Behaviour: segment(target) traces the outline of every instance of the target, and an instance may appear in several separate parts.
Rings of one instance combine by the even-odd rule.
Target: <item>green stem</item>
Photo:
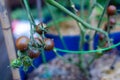
[[[67,47],[63,39],[63,37],[60,32],[60,28],[59,25],[56,24],[56,16],[55,18],[54,14],[48,4],[46,2],[47,7],[48,5],[49,12],[50,12],[53,19],[53,22],[57,31],[61,41],[65,49],[67,49]]]
[[[110,17],[111,16],[108,16],[107,23],[108,23],[107,26],[107,31],[109,35],[110,33],[110,19],[109,21]]]
[[[98,26],[96,27],[100,28],[101,23],[105,13],[108,5],[109,5],[110,0],[107,0],[105,6],[104,5],[104,9],[102,13],[102,14],[98,23]],[[108,42],[110,46],[110,42],[110,41],[108,36],[106,34],[107,39],[109,42]],[[96,31],[93,37],[96,35],[97,31]]]
[[[89,24],[87,23],[83,20],[77,16],[73,13],[68,10],[58,3],[56,1],[52,0],[47,0],[48,3],[58,8],[64,12],[66,13],[77,21],[79,22],[84,26],[89,29],[94,30],[95,30],[102,33],[107,37],[108,41],[109,42],[110,42],[109,39],[108,34],[104,31],[101,29],[93,27]]]
[[[35,41],[33,36],[34,32],[33,25],[35,25],[35,23],[30,11],[29,4],[28,6],[28,1],[27,0],[23,0],[23,2],[25,6],[26,11],[30,22],[30,35],[31,43],[34,43]]]
[[[73,13],[68,10],[58,3],[56,1],[52,0],[47,0],[48,3],[58,8],[69,15],[70,16],[79,22],[80,22],[85,26],[87,26],[92,27],[90,25],[85,22],[80,18]]]
[[[34,42],[34,37],[33,36],[34,32],[31,22],[30,24],[30,40],[32,43],[32,45],[35,41]]]
[[[67,60],[62,56],[58,53],[56,49],[53,49],[53,51],[58,58],[62,59],[65,63],[68,63],[75,64]]]
[[[79,51],[81,49],[82,50],[84,42],[84,38],[85,34],[84,36],[85,31],[82,25],[77,21],[76,22],[79,28],[81,37],[79,40]],[[68,0],[69,2],[70,7],[73,9],[74,14],[78,15],[77,14],[77,13],[73,2],[71,1],[73,0]]]
[[[94,5],[90,8],[87,20],[89,22],[90,21],[90,17],[94,8],[96,7],[96,4],[92,4]]]
[[[69,53],[72,54],[70,53],[79,54],[88,54],[92,53],[101,52],[115,48],[119,46],[120,46],[120,42],[118,43],[113,45],[106,48],[103,48],[95,50],[83,51],[77,51],[65,50],[57,48],[53,48],[56,49],[57,51]]]
[[[104,9],[104,7],[98,3],[95,4],[102,10]]]
[[[48,63],[47,62],[45,57],[44,48],[41,49],[42,55],[42,59],[44,64]]]
[[[33,17],[32,17],[30,9],[28,4],[28,0],[23,0],[27,13],[30,23],[32,23],[34,26],[35,24]]]
[[[83,20],[84,18],[84,6],[85,0],[81,0],[80,7],[81,7],[80,10],[81,8],[80,12],[81,14],[80,15]]]
[[[81,38],[79,40],[79,49],[82,50],[83,50],[84,42],[85,34],[85,30],[81,24],[77,21],[76,22],[79,28],[81,33],[80,32]],[[89,79],[89,77],[87,69],[86,70],[84,66],[83,62],[84,64],[84,59],[83,55],[79,54],[81,55],[77,55],[79,56],[79,62],[78,62],[80,70],[83,71],[84,75]],[[69,0],[69,3],[71,7],[73,10],[73,11],[77,16],[77,13],[74,5],[72,1],[73,0]]]
[[[100,20],[99,20],[97,28],[98,27],[99,29],[100,26],[105,13],[110,1],[111,0],[107,0],[105,5],[104,8],[104,9],[101,16],[100,15]]]
[[[99,53],[102,55],[99,55],[95,54],[92,59],[88,62],[88,69],[92,63],[97,59],[98,59],[105,54]]]

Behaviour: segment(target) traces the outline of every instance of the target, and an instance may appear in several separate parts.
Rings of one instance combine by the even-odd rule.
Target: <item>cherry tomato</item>
[[[35,40],[40,46],[42,43],[42,39],[38,37],[36,37]]]
[[[42,40],[39,38],[37,37],[33,39],[35,40],[32,44],[33,48],[34,47],[42,45]]]
[[[111,26],[116,24],[116,22],[115,18],[111,17],[109,20]]]
[[[45,50],[49,51],[53,49],[54,47],[54,41],[52,39],[46,38],[44,40],[45,46]]]
[[[28,50],[28,56],[31,58],[37,58],[40,54],[39,50],[35,49],[30,49],[32,50]]]
[[[22,51],[26,50],[28,48],[29,38],[25,36],[23,36],[19,37],[16,41],[16,45],[17,49],[21,50]]]
[[[107,31],[108,27],[107,22],[104,26],[104,30]]]
[[[102,34],[97,35],[99,36],[99,40],[101,41],[104,40],[105,36]]]
[[[108,6],[107,10],[107,14],[110,16],[115,15],[116,11],[116,7],[113,5],[109,5],[111,6]]]
[[[42,31],[40,27],[41,27],[41,24],[38,24],[36,27],[36,32],[40,34],[42,34]]]
[[[104,30],[107,31],[108,29],[108,24],[107,22],[104,26]],[[109,28],[112,29],[114,27],[111,25],[109,25]]]

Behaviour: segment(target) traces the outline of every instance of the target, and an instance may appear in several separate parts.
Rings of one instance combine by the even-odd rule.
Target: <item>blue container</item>
[[[66,45],[69,50],[76,50],[77,51],[79,47],[79,39],[80,39],[79,35],[75,35],[77,36],[64,36],[63,39],[65,41]],[[64,48],[60,39],[59,36],[48,34],[46,34],[46,37],[53,39],[54,39],[55,47],[62,49],[64,49]],[[114,44],[115,44],[119,42],[120,40],[120,32],[116,32],[118,33],[114,33],[110,34],[110,37],[114,39],[114,42],[113,40]],[[22,69],[22,66],[20,69],[21,80],[26,80],[26,74],[29,73],[35,69],[32,67],[29,68],[28,72],[25,73]],[[50,52],[45,52],[45,54],[47,61],[49,61],[56,57],[56,56],[53,51],[48,51]],[[41,64],[43,63],[42,58],[40,55],[39,57],[34,60],[34,64],[36,68],[37,67]],[[93,44],[94,46],[94,50],[97,46],[98,42],[98,35],[96,35],[94,39],[95,44],[94,42]],[[88,50],[89,46],[88,43],[85,43],[84,48],[84,50]],[[66,53],[60,52],[59,53],[60,55],[64,55]],[[116,47],[119,49],[120,49],[120,46]],[[88,37],[89,36],[85,37],[88,38]]]

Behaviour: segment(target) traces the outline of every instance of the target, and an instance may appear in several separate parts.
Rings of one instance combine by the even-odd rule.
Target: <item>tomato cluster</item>
[[[35,34],[31,35],[30,37],[32,36],[32,39],[25,36],[20,36],[16,41],[16,47],[18,50],[18,55],[19,53],[18,58],[19,59],[17,59],[12,62],[12,65],[15,69],[15,67],[17,68],[21,66],[21,65],[24,66],[25,70],[27,66],[28,67],[32,65],[32,60],[35,58],[39,57],[43,49],[46,51],[49,51],[53,49],[54,47],[54,42],[53,40],[49,38],[45,38],[45,35],[43,38],[44,33],[45,33],[48,31],[44,28],[46,28],[45,25],[44,26],[41,22],[40,24],[36,25],[34,31],[35,29],[35,33],[36,33],[40,36],[34,37],[33,35]]]
[[[113,26],[115,26],[116,22],[116,20],[114,16],[115,15],[117,10],[116,8],[117,7],[113,5],[109,5],[107,8],[108,21],[104,26],[104,30],[108,32],[109,33],[112,28],[113,30]],[[99,46],[102,47],[108,47],[108,41],[106,41],[106,39],[104,35],[102,34],[97,35],[99,36],[99,44],[100,42]],[[105,51],[110,51],[111,49],[107,50]]]
[[[105,24],[104,29],[106,31],[108,31],[109,28],[111,30],[116,23],[116,21],[115,17],[112,17],[116,14],[117,8],[116,10],[116,6],[112,5],[109,5],[107,9],[107,14],[109,18],[107,23]]]

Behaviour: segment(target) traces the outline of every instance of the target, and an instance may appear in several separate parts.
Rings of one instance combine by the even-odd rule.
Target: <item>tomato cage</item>
[[[29,0],[21,0],[21,4],[23,9],[22,14],[27,14],[22,16],[25,18],[26,16],[28,20],[12,20],[11,25],[8,12],[5,6],[5,0],[0,0],[0,19],[3,33],[10,62],[9,68],[11,68],[13,80],[43,80],[41,79],[48,80],[85,80],[93,80],[108,79],[113,80],[119,72],[119,61],[120,53],[119,55],[120,44],[119,19],[119,6],[118,8],[116,2],[111,0],[107,0],[104,2],[97,0],[68,0],[64,1],[64,0],[59,1],[55,0],[46,0],[44,1],[40,0],[36,0],[37,9],[35,13],[38,13],[37,19],[34,19],[35,17],[32,10],[30,5]],[[40,6],[44,3],[44,7]],[[41,13],[45,11],[47,13]],[[12,17],[16,17],[13,14]],[[73,71],[72,73],[72,69],[76,69]],[[38,78],[32,78],[36,76]],[[120,79],[119,77],[115,80]],[[61,66],[57,65],[61,64]],[[94,77],[99,76],[100,77]]]

